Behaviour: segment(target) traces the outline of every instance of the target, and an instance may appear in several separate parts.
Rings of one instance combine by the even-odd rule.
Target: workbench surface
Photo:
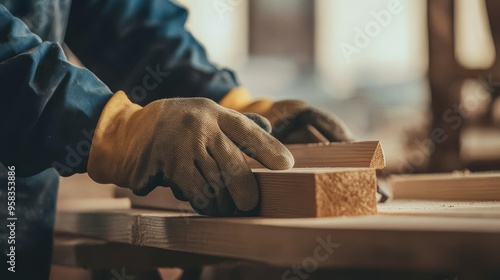
[[[500,202],[457,202],[395,201],[379,206],[379,214],[370,216],[326,218],[292,218],[288,219],[266,218],[221,218],[205,217],[189,213],[134,209],[89,211],[60,211],[57,216],[55,231],[100,239],[109,242],[158,248],[170,251],[229,259],[250,260],[280,266],[289,266],[302,263],[307,258],[315,258],[319,268],[403,269],[424,271],[477,270],[500,270]]]

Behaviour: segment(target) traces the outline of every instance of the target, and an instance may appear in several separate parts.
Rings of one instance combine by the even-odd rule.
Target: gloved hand
[[[236,210],[249,211],[255,208],[259,201],[259,193],[257,184],[241,152],[242,151],[251,156],[269,169],[290,169],[294,163],[293,156],[283,145],[255,123],[244,115],[221,106],[210,100],[202,98],[181,98],[157,100],[144,107],[131,103],[125,93],[120,91],[115,94],[106,105],[101,115],[94,134],[88,164],[88,174],[95,181],[101,183],[113,183],[119,186],[130,188],[136,195],[145,195],[157,186],[170,186],[178,199],[189,201],[195,210],[203,214],[231,216]],[[256,120],[265,124],[263,117],[251,116]]]
[[[245,89],[241,88],[235,88],[219,103],[223,106],[243,113],[248,112],[255,113],[265,117],[269,120],[272,126],[272,134],[283,143],[291,144],[296,143],[327,142],[349,142],[354,140],[352,134],[345,124],[336,116],[330,113],[323,112],[310,106],[304,102],[296,100],[287,100],[275,102],[268,99],[253,100]]]

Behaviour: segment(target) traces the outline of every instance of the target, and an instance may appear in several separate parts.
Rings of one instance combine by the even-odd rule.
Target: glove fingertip
[[[282,144],[282,149],[280,149],[279,153],[276,155],[270,160],[264,163],[260,162],[267,168],[273,170],[286,170],[290,169],[294,166],[295,162],[294,157],[290,151],[284,146]]]
[[[244,115],[255,123],[264,130],[269,133],[271,132],[272,128],[270,123],[267,119],[260,115],[253,113],[244,113]]]
[[[290,151],[289,152],[287,148],[287,153],[283,155],[281,161],[282,161],[282,165],[278,166],[279,167],[275,170],[286,170],[290,169],[294,166],[295,162],[294,158]]]

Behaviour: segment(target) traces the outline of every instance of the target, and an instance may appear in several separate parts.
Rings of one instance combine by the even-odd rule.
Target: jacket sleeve
[[[184,27],[188,14],[186,10],[167,0],[73,0],[65,41],[83,63],[88,68],[106,83],[113,91],[124,90],[134,102],[144,105],[159,98],[176,97],[207,97],[217,102],[239,83],[232,71],[218,68],[208,60],[204,49]]]
[[[112,93],[107,86],[88,70],[71,65],[66,59],[60,46],[56,43],[42,42],[39,37],[32,33],[21,20],[11,15],[5,7],[0,5],[0,159],[3,165],[16,165],[16,174],[21,177],[33,175],[54,166],[61,175],[70,175],[77,172],[85,172],[92,138],[92,134],[104,105],[111,98]]]

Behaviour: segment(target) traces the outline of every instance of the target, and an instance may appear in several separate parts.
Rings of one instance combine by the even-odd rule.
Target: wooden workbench
[[[307,260],[317,264],[317,269],[367,269],[425,271],[500,271],[500,202],[426,202],[396,201],[379,207],[379,215],[343,218],[295,218],[287,219],[265,218],[210,218],[188,213],[134,209],[77,212],[65,211],[57,213],[56,232],[96,238],[113,243],[143,246],[149,250],[155,248],[217,258],[243,260],[263,263],[281,267],[289,267],[303,264]],[[321,250],[321,258],[313,261],[316,250]],[[171,266],[182,266],[178,260]],[[160,266],[170,266],[164,262]],[[331,244],[327,249],[325,243]]]

